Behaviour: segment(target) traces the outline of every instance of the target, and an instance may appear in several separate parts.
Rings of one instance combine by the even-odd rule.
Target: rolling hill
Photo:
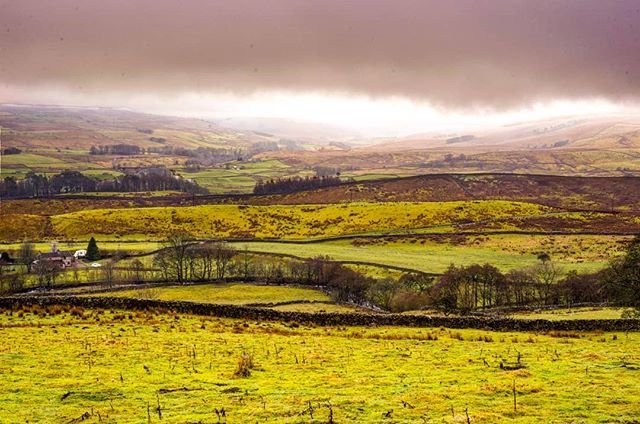
[[[246,146],[257,141],[263,141],[264,137],[220,127],[212,122],[199,119],[182,118],[145,114],[122,109],[49,106],[11,105],[0,105],[0,127],[2,127],[2,147],[17,147],[23,149],[88,149],[95,146],[123,143],[135,145],[144,148],[166,144],[172,146],[188,148],[210,147]]]
[[[613,115],[611,116],[587,117],[576,116],[558,119],[517,123],[483,130],[448,134],[417,134],[394,140],[388,140],[370,147],[374,150],[389,151],[401,149],[428,149],[466,151],[473,153],[500,150],[571,149],[640,149],[640,115]]]

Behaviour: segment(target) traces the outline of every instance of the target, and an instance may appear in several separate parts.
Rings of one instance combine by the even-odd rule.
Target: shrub
[[[418,293],[408,288],[403,288],[396,291],[393,295],[389,303],[389,307],[392,312],[402,312],[412,310],[418,310],[428,305],[429,299],[427,295],[425,294]]]
[[[234,377],[243,377],[243,378],[251,376],[251,370],[254,369],[253,355],[243,352],[239,359],[237,367],[234,373]]]

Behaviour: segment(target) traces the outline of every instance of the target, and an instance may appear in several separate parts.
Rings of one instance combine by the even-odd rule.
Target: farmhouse
[[[34,265],[43,262],[54,265],[61,269],[73,266],[77,261],[77,259],[75,255],[69,252],[63,251],[59,251],[56,244],[52,244],[52,252],[42,253],[38,254],[35,259],[33,263]]]

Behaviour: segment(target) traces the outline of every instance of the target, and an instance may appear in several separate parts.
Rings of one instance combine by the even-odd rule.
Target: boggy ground
[[[0,422],[80,422],[126,423],[161,422],[327,422],[331,413],[335,422],[468,422],[480,423],[513,422],[626,422],[640,416],[640,395],[637,390],[640,333],[506,333],[438,328],[313,327],[295,324],[218,319],[163,312],[110,311],[51,306],[46,309],[30,308],[0,313],[0,395]],[[516,399],[514,409],[513,388],[515,383]]]

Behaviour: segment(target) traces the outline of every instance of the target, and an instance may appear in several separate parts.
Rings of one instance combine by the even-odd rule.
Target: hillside
[[[123,169],[153,166],[164,166],[218,194],[251,192],[256,181],[287,176],[330,175],[339,171],[343,177],[361,181],[429,174],[458,173],[504,173],[609,176],[640,175],[640,120],[636,117],[582,118],[560,121],[527,122],[474,133],[446,134],[427,137],[420,135],[399,139],[387,139],[382,144],[350,146],[344,143],[356,136],[332,127],[265,119],[230,119],[217,124],[212,121],[145,114],[121,109],[18,105],[0,105],[0,135],[3,149],[15,147],[22,150],[22,154],[2,155],[1,177],[12,176],[19,179],[31,171],[49,175],[72,169],[104,180],[119,175]],[[125,145],[129,151],[122,152],[112,149],[117,145]],[[239,129],[225,128],[236,124]]]
[[[500,172],[593,176],[640,175],[640,118],[636,115],[617,115],[606,117],[575,117],[562,119],[525,122],[481,130],[435,134],[420,134],[399,138],[376,139],[375,144],[353,148],[347,152],[330,150],[287,152],[266,152],[263,156],[278,159],[292,166],[322,167],[336,169],[344,175],[360,180],[374,179],[386,176],[404,176],[431,173]]]
[[[0,127],[2,127],[2,147],[17,147],[23,149],[48,149],[75,150],[84,149],[88,151],[89,147],[119,143],[132,144],[143,148],[156,147],[161,144],[187,148],[237,146],[249,145],[251,141],[259,140],[260,136],[222,128],[211,122],[203,120],[145,114],[122,109],[98,108],[83,108],[52,106],[0,105]]]
[[[539,121],[523,122],[483,130],[444,134],[418,134],[394,140],[388,140],[371,147],[376,150],[421,149],[464,149],[475,152],[497,150],[574,149],[640,149],[640,117],[636,115],[613,115],[609,116],[588,117],[578,116]]]
[[[160,240],[173,231],[186,231],[198,238],[258,239],[312,239],[358,235],[374,235],[420,233],[486,233],[520,231],[535,233],[558,232],[598,234],[633,234],[640,231],[640,223],[635,214],[613,214],[589,212],[571,212],[530,203],[489,200],[488,201],[353,203],[348,204],[251,206],[243,205],[208,205],[198,206],[86,210],[50,216],[26,214],[5,214],[0,224],[0,241],[10,241],[48,239],[81,240],[96,235],[119,238]]]
[[[2,150],[16,147],[22,153],[1,155],[1,177],[11,176],[20,179],[30,172],[49,175],[67,170],[79,171],[87,175],[105,179],[120,175],[123,169],[156,166],[168,167],[177,174],[188,173],[188,177],[215,191],[234,192],[252,190],[256,178],[265,174],[278,176],[298,171],[281,171],[276,161],[248,162],[252,156],[265,151],[287,148],[278,137],[252,132],[223,128],[210,121],[139,113],[123,109],[17,105],[0,105],[0,138]],[[239,166],[225,165],[236,160],[243,163]]]
[[[219,126],[236,130],[251,131],[264,136],[275,136],[295,141],[319,145],[325,145],[335,142],[347,142],[359,138],[363,138],[363,136],[355,131],[331,125],[311,122],[303,122],[294,120],[278,118],[229,118],[215,121]]]
[[[329,203],[349,201],[415,201],[419,202],[477,200],[517,200],[570,209],[609,210],[623,211],[640,209],[640,177],[575,177],[543,175],[493,174],[436,174],[411,177],[366,181],[271,197],[268,201],[276,203]]]
[[[2,214],[53,215],[92,209],[115,209],[135,207],[185,206],[215,204],[291,205],[298,204],[323,204],[353,202],[419,202],[497,200],[519,201],[572,210],[615,212],[638,212],[640,208],[640,177],[572,177],[544,175],[487,174],[439,174],[349,183],[320,189],[284,194],[258,196],[249,194],[235,195],[188,196],[170,193],[154,196],[149,193],[132,193],[123,195],[81,195],[59,196],[54,199],[41,199],[5,200],[0,207]]]

